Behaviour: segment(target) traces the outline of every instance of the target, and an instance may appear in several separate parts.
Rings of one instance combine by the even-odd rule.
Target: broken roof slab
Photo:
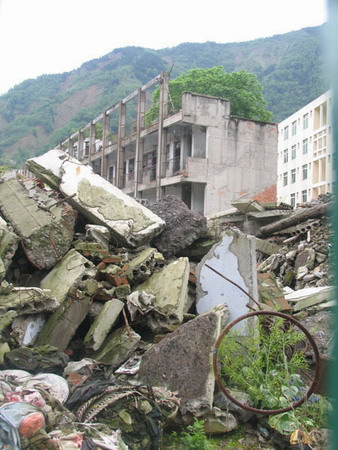
[[[0,183],[0,208],[1,212],[5,218],[12,226],[20,238],[27,257],[33,265],[40,269],[47,269],[52,267],[60,260],[70,247],[73,237],[73,232],[75,220],[75,214],[72,208],[63,205],[59,205],[54,209],[53,213],[43,204],[45,199],[41,198],[41,202],[37,201],[29,191],[16,178],[12,178]]]
[[[149,240],[161,232],[165,225],[164,221],[131,197],[127,195],[100,176],[94,173],[91,167],[82,164],[77,160],[61,150],[51,150],[43,155],[26,161],[27,167],[41,179],[61,191],[64,196],[69,197],[69,202],[84,215],[87,219],[96,224],[106,226],[120,243],[136,247]]]
[[[5,220],[0,217],[0,281],[2,281],[6,274],[8,268],[17,249],[19,242],[19,237],[13,232],[9,228]]]

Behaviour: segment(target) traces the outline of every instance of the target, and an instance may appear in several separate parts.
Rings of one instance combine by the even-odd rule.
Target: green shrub
[[[179,436],[177,432],[172,432],[172,436],[175,440],[178,446],[177,449],[196,450],[213,450],[213,445],[209,441],[207,436],[204,430],[204,421],[202,420],[195,419],[194,423],[186,428],[189,431],[185,431],[179,434]]]

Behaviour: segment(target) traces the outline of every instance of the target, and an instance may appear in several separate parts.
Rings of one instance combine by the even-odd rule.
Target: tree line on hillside
[[[208,69],[220,66],[227,74],[227,82],[230,82],[232,73],[244,71],[254,74],[262,87],[262,92],[268,104],[262,106],[273,113],[272,121],[280,121],[328,89],[329,84],[323,71],[322,26],[305,29],[283,35],[241,43],[227,44],[218,44],[211,42],[200,44],[182,44],[176,47],[157,51],[138,47],[130,47],[117,49],[105,56],[85,63],[80,68],[68,73],[53,75],[44,75],[34,80],[27,80],[0,97],[0,164],[14,164],[18,166],[29,156],[40,153],[54,146],[109,107],[163,70],[171,71],[172,82],[190,69]],[[216,95],[221,92],[222,96],[229,97],[229,93],[221,91],[216,86],[213,92],[208,91],[209,95]],[[187,83],[182,79],[172,84],[172,97],[175,98],[175,89],[181,82]],[[232,98],[232,114],[236,115],[236,99]]]

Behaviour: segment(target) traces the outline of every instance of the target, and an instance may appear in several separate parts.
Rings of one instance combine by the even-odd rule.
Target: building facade
[[[164,195],[175,195],[182,199],[192,210],[207,216],[230,208],[232,200],[242,198],[263,198],[267,201],[274,201],[276,196],[277,144],[277,124],[230,117],[230,102],[224,99],[186,92],[182,96],[182,107],[178,112],[171,109],[167,75],[164,73],[119,102],[65,141],[60,146],[84,163],[92,166],[95,171],[128,194],[133,196],[146,204],[157,200]],[[160,90],[158,117],[149,119],[149,98],[148,89],[157,82]],[[129,102],[133,102],[134,116],[131,112]],[[115,122],[115,132],[110,125]],[[137,118],[129,122],[129,116]]]
[[[331,109],[331,92],[328,91],[281,122],[278,127],[278,159],[277,200],[295,205],[317,199],[319,194],[330,193],[334,192],[334,173]]]

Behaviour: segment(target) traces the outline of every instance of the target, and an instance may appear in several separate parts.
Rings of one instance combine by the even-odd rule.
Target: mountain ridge
[[[171,79],[192,68],[204,68],[222,65],[227,72],[246,70],[256,74],[263,87],[269,110],[273,112],[275,121],[280,121],[321,94],[328,89],[329,84],[324,72],[324,41],[325,24],[317,27],[308,27],[300,30],[249,41],[222,44],[210,41],[203,43],[182,43],[176,46],[157,50],[136,46],[116,48],[102,57],[93,59],[82,64],[79,68],[60,74],[42,75],[34,79],[25,80],[0,96],[0,164],[13,163],[18,166],[29,157],[51,148],[74,131],[90,121],[107,108],[164,70],[171,71]]]

